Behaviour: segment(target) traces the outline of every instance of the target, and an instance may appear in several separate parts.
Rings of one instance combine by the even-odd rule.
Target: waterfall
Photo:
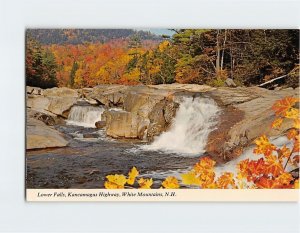
[[[71,110],[68,117],[67,124],[71,125],[75,125],[92,128],[95,128],[95,122],[100,121],[101,121],[101,115],[104,111],[104,108],[100,107],[90,106],[73,106],[71,109]]]
[[[149,145],[144,146],[143,149],[150,150],[159,150],[178,153],[194,155],[198,155],[205,152],[205,148],[207,140],[209,133],[213,130],[216,125],[217,121],[217,116],[220,110],[219,109],[213,100],[206,98],[198,98],[184,97],[181,102],[178,110],[170,128],[169,131],[163,133],[155,139],[153,143]]]

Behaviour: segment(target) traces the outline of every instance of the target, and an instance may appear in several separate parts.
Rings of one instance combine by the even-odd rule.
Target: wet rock
[[[71,97],[78,98],[79,96],[79,94],[77,90],[71,89],[66,87],[62,87],[58,88],[59,87],[53,87],[55,88],[44,89],[43,91],[43,95],[49,97]]]
[[[96,128],[103,128],[105,125],[107,135],[116,138],[133,138],[144,139],[151,141],[155,137],[168,129],[175,115],[178,108],[180,99],[184,96],[189,96],[194,98],[204,96],[213,99],[222,110],[217,128],[211,132],[208,138],[207,148],[207,152],[220,160],[225,161],[229,160],[234,157],[238,156],[242,148],[252,143],[254,139],[263,134],[270,136],[275,136],[282,135],[285,131],[291,127],[292,121],[287,120],[279,130],[274,130],[269,127],[275,117],[271,107],[275,101],[287,96],[298,96],[299,89],[268,90],[263,88],[255,87],[237,87],[233,88],[229,87],[213,88],[205,85],[187,84],[167,84],[169,85],[134,86],[112,85],[100,85],[93,88],[85,88],[81,90],[75,90],[67,88],[53,88],[45,90],[27,87],[27,107],[33,110],[47,114],[51,114],[67,118],[70,108],[77,102],[80,97],[86,98],[90,104],[96,104],[104,105],[108,108],[117,107],[121,109],[116,111],[105,111],[102,115],[102,121],[96,123]],[[45,116],[38,119],[50,125],[54,123]]]
[[[223,109],[222,114],[219,118],[219,126],[209,136],[206,151],[213,156],[216,160],[223,161],[227,161],[238,156],[242,153],[242,149],[247,145],[251,145],[256,138],[264,134],[269,137],[283,135],[288,129],[292,127],[292,120],[286,119],[280,128],[275,130],[270,127],[275,118],[275,115],[271,108],[275,101],[283,98],[287,96],[293,96],[298,97],[298,89],[294,89],[274,91],[256,87],[242,88],[238,87],[234,89],[226,88],[220,88],[210,93],[210,96],[216,100],[219,106]]]
[[[27,92],[27,107],[41,112],[46,111],[50,112],[58,116],[63,117],[67,119],[70,108],[76,103],[80,96],[77,90],[75,90],[63,87],[61,88],[55,88],[45,89],[41,91],[39,95],[34,94],[35,87],[31,92],[32,87],[27,87],[28,91]]]
[[[105,115],[106,115],[106,134],[114,138],[141,138],[144,132],[140,132],[146,127],[144,127],[145,123],[143,122],[143,118],[135,113],[128,112],[124,111],[107,111]]]
[[[166,84],[154,85],[150,85],[148,86],[155,89],[164,90],[168,90],[173,92],[182,91],[194,92],[199,93],[211,91],[216,89],[216,88],[206,85],[188,84],[184,84],[175,83],[171,84]]]
[[[97,121],[95,124],[96,128],[100,129],[105,127],[106,126],[106,122],[104,121]]]
[[[29,117],[28,119],[27,117],[26,132],[26,149],[38,149],[56,147],[63,147],[67,146],[68,143],[60,132],[51,127],[46,125],[46,124],[39,120]]]
[[[48,104],[47,110],[57,115],[67,118],[70,110],[73,105],[76,104],[77,100],[77,97],[49,97],[50,101],[49,106]]]
[[[27,86],[26,88],[26,92],[27,94],[38,95],[42,95],[42,91],[44,90],[38,87],[33,87]]]
[[[173,94],[168,90],[161,90],[150,88],[146,86],[134,86],[127,89],[124,95],[123,111],[109,111],[101,116],[106,120],[107,135],[117,138],[119,137],[143,139],[148,140],[152,140],[154,136],[158,135],[162,132],[166,130],[175,114],[178,106],[170,97]]]
[[[55,121],[54,117],[51,116],[47,114],[39,112],[38,112],[36,113],[35,113],[33,117],[43,122],[47,125],[53,126],[54,124],[55,126]]]
[[[118,85],[99,85],[89,90],[84,89],[86,98],[91,99],[93,99],[100,103],[100,104],[108,106],[108,107],[117,106],[123,105],[124,101],[124,93],[128,88],[128,86]]]
[[[83,138],[97,138],[100,136],[98,134],[94,133],[86,133],[88,134],[83,134]]]

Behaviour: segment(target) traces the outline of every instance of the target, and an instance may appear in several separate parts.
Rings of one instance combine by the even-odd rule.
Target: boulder
[[[57,147],[63,147],[67,146],[68,142],[67,141],[60,132],[59,132],[52,127],[46,125],[46,124],[39,120],[29,117],[27,118],[26,131],[26,149],[41,149]]]
[[[125,111],[106,111],[105,115],[106,119],[106,134],[114,138],[136,138],[143,139],[145,129],[145,125],[149,122],[145,122],[145,119],[144,119],[136,113],[133,113]]]
[[[42,95],[42,91],[44,90],[38,87],[33,87],[27,86],[26,88],[26,92],[27,94],[38,95]]]
[[[176,113],[179,103],[183,96],[212,98],[222,110],[218,118],[218,124],[214,130],[209,134],[206,149],[207,152],[217,160],[222,162],[227,161],[239,155],[243,148],[253,143],[253,140],[263,134],[270,137],[284,134],[285,131],[291,127],[292,121],[287,120],[279,130],[269,128],[275,117],[271,107],[277,99],[281,99],[287,96],[298,96],[299,89],[294,89],[290,88],[278,90],[269,90],[258,87],[226,87],[214,88],[205,85],[189,84],[163,84],[146,86],[100,85],[93,88],[85,88],[79,91],[67,88],[54,88],[43,90],[27,87],[27,107],[35,111],[42,113],[35,116],[38,120],[43,121],[44,127],[48,127],[54,123],[48,116],[54,116],[54,121],[59,116],[67,117],[69,109],[78,101],[80,97],[84,97],[91,104],[99,104],[104,105],[108,108],[114,108],[114,110],[106,110],[102,115],[102,121],[96,122],[96,127],[101,128],[105,127],[107,135],[116,138],[136,138],[151,141],[155,137],[168,129]],[[230,79],[227,84],[234,86]]]
[[[49,105],[48,105],[46,110],[50,111],[50,112],[62,117],[67,118],[68,116],[68,114],[72,106],[76,104],[78,99],[77,97],[48,97],[49,99]]]
[[[108,107],[119,106],[123,105],[124,101],[124,93],[128,88],[128,86],[118,85],[99,85],[91,89],[84,89],[84,96],[88,99],[93,99],[100,103],[100,104],[108,106]]]
[[[123,111],[108,111],[102,115],[102,119],[105,119],[106,123],[106,134],[115,138],[124,137],[144,139],[151,141],[155,135],[156,136],[167,129],[171,121],[175,114],[178,104],[174,103],[171,97],[174,94],[168,90],[161,89],[156,89],[146,86],[134,86],[130,87],[127,87],[126,90],[123,89],[122,105]],[[119,96],[110,91],[111,96]],[[114,90],[118,93],[119,88]]]
[[[40,95],[33,94],[30,92],[31,88],[32,87],[27,87],[29,93],[31,93],[31,94],[27,94],[27,107],[40,112],[44,112],[44,111],[66,118],[68,117],[68,112],[73,105],[77,102],[80,96],[79,95],[77,90],[75,90],[63,87],[64,88],[56,88],[44,89],[41,93]]]
[[[95,124],[96,128],[100,129],[105,127],[106,126],[106,122],[104,121],[97,121]]]
[[[78,98],[79,96],[78,90],[72,89],[66,87],[62,87],[58,88],[59,87],[53,87],[55,88],[44,89],[43,91],[43,95],[49,97],[71,97]]]
[[[227,161],[240,155],[244,147],[250,145],[258,137],[264,134],[269,137],[273,137],[283,135],[288,129],[292,127],[292,120],[286,119],[280,129],[272,129],[271,125],[275,118],[275,115],[271,108],[275,101],[283,98],[287,96],[292,96],[299,97],[298,93],[298,89],[281,90],[277,91],[272,91],[257,87],[243,88],[238,87],[234,89],[226,88],[220,88],[210,93],[210,96],[216,100],[219,106],[223,109],[219,121],[217,128],[209,136],[207,146],[206,148],[208,153],[212,155],[217,161]]]
[[[237,87],[236,83],[232,80],[234,79],[228,78],[225,80],[225,84],[229,87]]]
[[[35,113],[33,117],[43,122],[47,125],[53,126],[54,124],[55,126],[55,122],[56,122],[54,117],[50,115],[44,113],[38,112],[36,113]]]

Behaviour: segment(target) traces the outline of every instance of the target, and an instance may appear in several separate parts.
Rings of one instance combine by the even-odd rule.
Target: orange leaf
[[[270,189],[274,188],[275,184],[275,181],[267,178],[266,177],[262,177],[258,179],[255,183],[258,188],[266,189]]]
[[[241,178],[245,178],[247,177],[249,173],[248,171],[249,159],[245,159],[247,160],[240,161],[237,166],[238,166],[239,171]]]
[[[288,158],[290,156],[291,152],[291,150],[284,145],[282,148],[277,150],[278,154],[279,161],[282,162],[283,157],[284,158]]]
[[[293,176],[289,173],[285,172],[286,173],[283,173],[275,179],[275,183],[276,182],[278,186],[289,185],[290,185],[291,181],[293,180]]]
[[[286,97],[280,100],[276,101],[272,107],[272,108],[275,112],[275,114],[279,116],[279,115],[284,116],[285,116],[287,111],[292,107],[293,107],[294,104],[299,101],[297,98],[291,97]]]
[[[278,176],[284,172],[283,166],[282,165],[278,159],[278,157],[273,155],[270,155],[266,157],[266,166],[265,173],[263,173],[268,175],[271,174],[274,176],[272,177],[276,177]]]
[[[196,173],[200,173],[204,170],[209,170],[213,169],[216,163],[215,161],[208,157],[204,157],[202,158],[201,158],[199,162],[195,164],[194,169]]]
[[[281,124],[282,126],[283,118],[278,118],[274,120],[271,125],[272,128],[276,129],[280,128]]]
[[[214,174],[213,170],[203,170],[200,175],[199,177],[200,183],[200,187],[205,188],[207,188],[214,183],[215,173]]]
[[[264,174],[264,169],[265,171],[266,166],[265,162],[263,158],[258,159],[260,160],[254,161],[256,160],[251,160],[248,164],[248,173],[247,180],[249,181],[254,180],[262,174]]]
[[[299,153],[300,152],[299,141],[300,140],[294,140],[294,142],[293,153],[297,153],[298,152]]]
[[[288,139],[292,139],[296,137],[298,135],[298,131],[295,129],[290,129],[287,134]]]
[[[226,172],[224,173],[218,178],[217,183],[218,188],[224,189],[232,187],[230,188],[236,188],[234,177],[233,173],[229,172]]]
[[[270,142],[268,138],[264,135],[262,135],[262,136],[258,138],[254,141],[256,145],[256,148],[252,151],[256,154],[263,154],[267,156],[267,155],[271,154],[272,151],[276,149],[276,147],[272,144]]]

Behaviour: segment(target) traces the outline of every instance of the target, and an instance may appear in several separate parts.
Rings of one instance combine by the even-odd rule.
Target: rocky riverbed
[[[192,166],[203,153],[209,155],[221,164],[238,157],[246,147],[250,146],[255,138],[263,134],[270,136],[281,136],[291,127],[291,122],[287,122],[278,130],[273,130],[269,127],[274,119],[271,107],[275,101],[286,96],[298,96],[299,89],[268,90],[256,87],[214,88],[205,85],[181,84],[170,85],[141,86],[102,85],[91,88],[77,89],[59,88],[43,89],[32,87],[27,87],[27,116],[26,135],[27,157],[27,186],[33,188],[78,187],[93,188],[101,186],[106,175],[119,172],[126,173],[130,167],[137,166],[146,174],[162,179],[165,174],[176,174]]]

